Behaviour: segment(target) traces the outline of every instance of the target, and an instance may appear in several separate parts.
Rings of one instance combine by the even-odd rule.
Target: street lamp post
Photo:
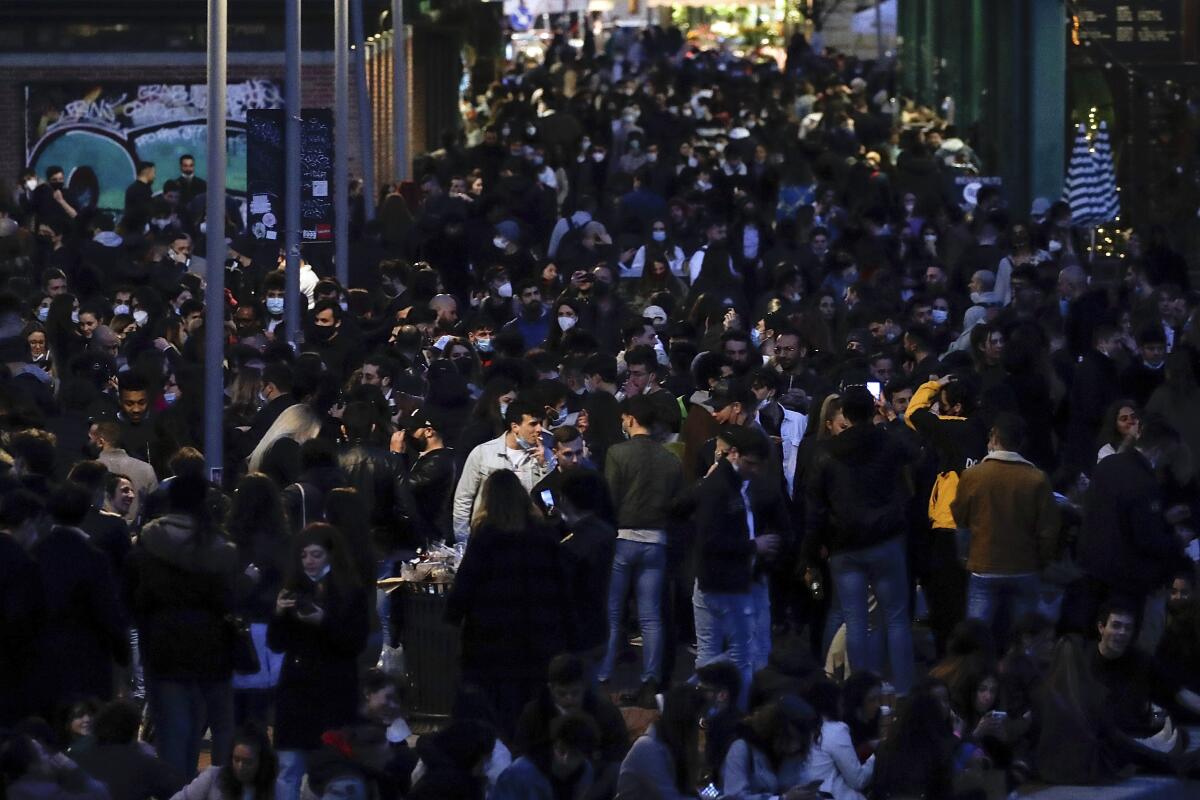
[[[284,235],[285,257],[285,324],[287,339],[295,349],[300,343],[301,316],[300,299],[301,183],[301,0],[286,0],[285,16],[286,77],[285,96],[285,216]]]
[[[393,101],[396,177],[397,181],[406,181],[409,176],[408,145],[408,76],[407,41],[404,18],[404,0],[392,0],[393,35]]]
[[[368,53],[368,43],[364,34],[363,9],[363,0],[352,0],[351,13],[351,27],[356,48],[355,75],[359,130],[360,156],[362,167],[362,187],[365,219],[369,221],[375,218],[375,178],[374,171],[375,163],[373,142],[372,107],[367,85]]]
[[[225,302],[225,283],[224,278],[226,254],[225,229],[226,162],[226,106],[227,84],[226,39],[226,0],[208,0],[207,92],[207,137],[206,248],[207,270],[205,321],[205,404],[204,453],[210,479],[219,481],[222,476],[223,463]]]
[[[334,246],[336,277],[343,287],[348,286],[349,272],[349,195],[349,174],[348,170],[349,142],[349,0],[334,0],[334,54],[335,124],[334,195],[335,217]]]

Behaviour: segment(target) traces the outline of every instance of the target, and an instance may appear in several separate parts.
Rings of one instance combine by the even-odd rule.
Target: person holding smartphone
[[[290,573],[276,599],[274,614],[268,626],[268,646],[285,655],[277,692],[277,706],[274,738],[280,761],[278,800],[295,800],[299,797],[301,781],[306,770],[307,754],[321,747],[321,736],[325,731],[340,728],[354,720],[359,700],[357,659],[366,642],[368,627],[367,595],[349,562],[347,547],[338,529],[326,523],[314,523],[306,527],[294,541],[289,567]]]

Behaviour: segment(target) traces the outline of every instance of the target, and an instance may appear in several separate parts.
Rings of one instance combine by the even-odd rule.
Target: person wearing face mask
[[[1144,408],[1156,389],[1165,382],[1166,337],[1160,325],[1149,325],[1139,331],[1137,337],[1138,353],[1121,374],[1120,379],[1121,392],[1135,401],[1139,406]]]
[[[66,188],[65,174],[61,166],[51,165],[45,171],[46,182],[34,188],[31,200],[33,211],[38,220],[53,220],[57,223],[65,225],[78,216],[81,205],[72,192]]]
[[[332,300],[325,300],[316,304],[310,327],[311,338],[305,342],[304,351],[317,353],[329,371],[340,379],[354,370],[361,359],[361,353],[357,352],[357,343],[342,335],[343,312],[339,304]]]
[[[453,540],[452,505],[457,476],[457,468],[454,450],[445,446],[443,435],[445,425],[439,412],[431,406],[423,406],[404,419],[403,427],[392,436],[391,450],[402,461],[396,483],[397,511],[406,517],[411,524],[412,536],[409,544],[414,547],[428,547],[431,542]]]
[[[496,438],[474,447],[466,458],[455,490],[453,502],[453,522],[455,541],[466,542],[469,535],[473,513],[487,477],[498,470],[509,470],[516,473],[527,493],[552,470],[555,464],[552,452],[543,442],[542,433],[544,410],[531,403],[518,401],[507,405],[504,416],[505,432]]]

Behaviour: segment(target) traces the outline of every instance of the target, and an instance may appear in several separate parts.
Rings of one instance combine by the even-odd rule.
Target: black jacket
[[[33,560],[11,535],[0,533],[0,642],[4,643],[0,650],[0,726],[13,725],[34,710],[30,705],[30,685],[36,678],[34,674],[32,645],[42,624],[45,605],[41,576]]]
[[[514,535],[484,525],[472,534],[447,602],[447,621],[462,625],[461,656],[464,680],[544,680],[548,663],[555,654],[576,648],[571,592],[563,567],[563,556],[557,541],[547,529],[541,527]]]
[[[1069,415],[1067,452],[1064,456],[1064,466],[1090,473],[1096,461],[1096,454],[1099,447],[1098,438],[1106,409],[1118,396],[1120,389],[1119,374],[1115,363],[1112,358],[1093,349],[1085,354],[1076,369],[1070,391],[1067,408]]]
[[[752,480],[749,489],[755,529],[753,538],[749,532],[741,477],[726,460],[722,460],[715,471],[703,479],[694,494],[698,501],[695,515],[699,553],[697,577],[701,592],[749,593],[755,571],[755,537],[772,533],[781,535],[786,541],[790,534],[791,526],[782,494],[774,484],[761,480]]]
[[[803,551],[806,558],[814,561],[822,545],[831,552],[853,551],[873,546],[906,532],[907,526],[906,506],[908,498],[904,470],[912,454],[881,427],[870,425],[856,425],[828,441],[815,456],[811,477],[807,487],[807,524]]]
[[[1183,558],[1181,544],[1166,524],[1163,515],[1163,492],[1150,464],[1137,449],[1110,455],[1096,465],[1085,501],[1083,522],[1077,547],[1078,562],[1087,574],[1130,597],[1144,596],[1167,580],[1176,564]]]
[[[400,470],[396,477],[395,492],[400,513],[409,519],[412,536],[411,545],[425,547],[433,540],[453,541],[452,500],[459,473],[455,450],[444,447],[437,450],[420,454],[410,465],[407,470]]]
[[[565,527],[570,531],[561,542],[568,584],[574,597],[574,610],[578,628],[578,648],[585,649],[599,646],[607,640],[608,630],[607,606],[609,585],[616,545],[616,530],[608,523],[592,514]]]
[[[43,708],[49,712],[71,698],[91,696],[106,700],[112,696],[114,662],[128,663],[127,629],[121,616],[116,583],[106,556],[94,547],[80,529],[56,526],[33,546],[32,551],[45,592],[45,615],[35,648],[37,686]]]
[[[357,658],[365,645],[368,632],[368,608],[366,591],[356,587],[339,590],[328,574],[321,581],[302,583],[302,589],[325,614],[318,624],[301,621],[292,611],[273,616],[268,625],[268,646],[285,655],[277,692],[275,744],[278,749],[317,749],[323,732],[350,724],[356,717],[358,700]]]
[[[139,646],[147,673],[157,678],[180,681],[193,680],[228,680],[232,674],[232,635],[225,618],[233,611],[233,587],[238,565],[236,548],[217,533],[209,542],[197,542],[197,525],[192,517],[180,514],[169,514],[144,526],[126,569],[126,597],[139,631]]]
[[[356,442],[342,447],[338,456],[338,465],[347,480],[346,485],[357,490],[359,499],[365,507],[373,527],[383,527],[392,523],[395,506],[394,483],[401,473],[402,464],[386,448],[361,442]]]

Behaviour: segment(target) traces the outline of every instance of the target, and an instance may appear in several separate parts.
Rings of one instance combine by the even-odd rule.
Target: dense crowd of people
[[[1002,796],[1024,782],[1100,783],[1139,771],[1193,773],[1185,725],[1200,716],[1200,609],[1194,596],[1200,443],[1200,326],[1186,262],[1163,229],[1136,230],[1123,259],[1094,259],[1065,202],[1012,206],[990,185],[965,205],[953,179],[980,169],[963,134],[894,92],[888,69],[791,41],[785,66],[687,46],[678,30],[649,29],[575,52],[559,35],[540,62],[514,64],[475,100],[461,130],[416,163],[416,190],[357,198],[347,286],[337,282],[324,249],[306,250],[300,272],[302,331],[286,330],[284,264],[276,241],[256,240],[234,206],[223,222],[204,219],[204,186],[189,155],[156,195],[156,165],[143,163],[119,213],[85,206],[54,166],[0,199],[0,713],[0,777],[10,798],[431,798],[933,798]],[[404,714],[404,682],[387,663],[405,623],[375,585],[433,549],[462,556],[444,599],[446,620],[460,628],[457,699],[450,718],[415,740]],[[204,459],[204,353],[206,236],[226,233],[224,467],[210,473]],[[655,722],[633,742],[619,706],[659,712]]]

